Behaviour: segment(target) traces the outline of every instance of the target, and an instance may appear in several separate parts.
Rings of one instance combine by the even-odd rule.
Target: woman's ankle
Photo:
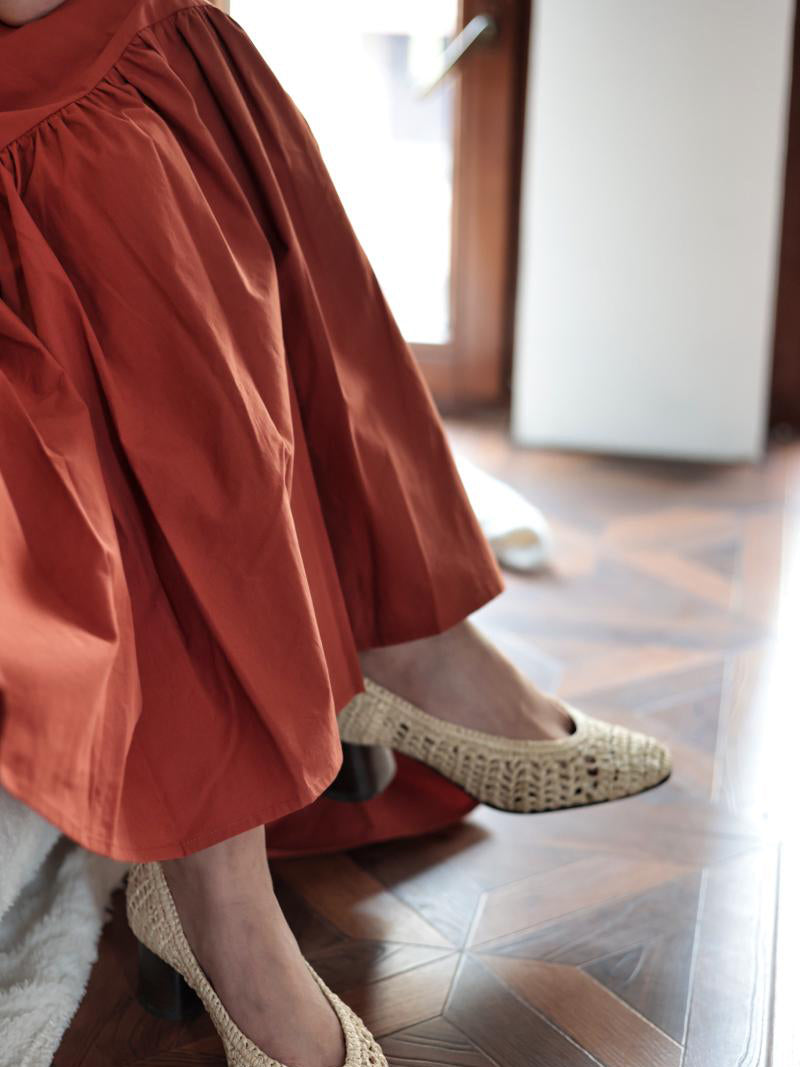
[[[263,922],[272,923],[280,910],[274,891],[266,854],[263,826],[204,850],[173,860],[162,861],[161,865],[189,943],[199,952],[205,942],[214,938],[213,930],[220,932],[229,923],[236,921],[236,916],[260,916]]]
[[[200,892],[220,893],[241,888],[251,889],[255,885],[263,886],[265,882],[271,886],[271,878],[267,861],[264,828],[258,827],[212,846],[180,858],[162,861],[161,865],[169,885],[183,886],[192,885]]]

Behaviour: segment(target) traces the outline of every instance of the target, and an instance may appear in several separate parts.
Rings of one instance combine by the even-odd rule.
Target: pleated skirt
[[[184,855],[251,827],[299,812],[321,795],[342,762],[335,715],[364,686],[356,651],[443,631],[498,594],[504,583],[463,491],[433,402],[342,208],[308,126],[237,22],[204,0],[68,0],[45,17],[18,28],[0,29],[0,783],[87,848],[121,859],[146,860]]]

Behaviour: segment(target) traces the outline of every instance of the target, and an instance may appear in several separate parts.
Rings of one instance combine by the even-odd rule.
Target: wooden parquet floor
[[[449,424],[454,441],[473,458],[529,494],[551,518],[559,545],[552,570],[536,577],[507,576],[508,592],[475,616],[490,635],[536,681],[595,714],[646,729],[672,743],[676,769],[670,784],[640,797],[584,810],[528,818],[479,809],[462,825],[427,838],[365,849],[352,854],[276,864],[282,899],[305,952],[325,978],[374,1028],[393,1067],[799,1067],[798,997],[800,993],[800,723],[797,694],[800,653],[800,444],[776,446],[762,465],[723,468],[533,453],[510,446],[497,419]],[[135,952],[118,900],[86,998],[56,1058],[57,1067],[223,1065],[219,1044],[205,1017],[185,1027],[154,1021],[133,1000]]]

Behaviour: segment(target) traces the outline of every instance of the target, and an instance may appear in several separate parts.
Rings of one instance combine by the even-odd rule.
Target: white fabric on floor
[[[494,477],[454,450],[456,465],[471,505],[500,565],[519,572],[537,570],[549,562],[552,551],[552,535],[548,524],[541,511],[510,486]]]

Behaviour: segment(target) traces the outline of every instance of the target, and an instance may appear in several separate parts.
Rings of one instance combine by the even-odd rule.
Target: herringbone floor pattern
[[[479,808],[463,825],[431,837],[333,857],[276,864],[283,900],[304,950],[323,976],[376,1031],[395,1067],[799,1067],[797,996],[800,992],[800,852],[795,825],[800,811],[800,731],[797,692],[800,651],[800,445],[776,446],[762,466],[717,468],[532,453],[509,446],[497,420],[449,424],[454,440],[475,459],[528,493],[553,521],[559,549],[551,572],[535,577],[507,576],[508,592],[475,618],[536,681],[598,715],[641,727],[671,742],[677,770],[669,784],[642,797],[584,810],[521,818]],[[118,905],[83,1005],[57,1057],[56,1067],[159,1067],[223,1063],[218,1043],[205,1018],[181,1027],[149,1019],[133,1000],[135,953]]]

